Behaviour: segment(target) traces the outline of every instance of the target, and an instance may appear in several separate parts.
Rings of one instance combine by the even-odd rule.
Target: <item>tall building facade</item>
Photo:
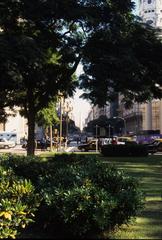
[[[158,34],[161,39],[162,37],[162,0],[140,0],[139,3],[139,15],[145,23],[149,24],[156,29],[159,29]],[[156,130],[160,130],[161,135],[162,133],[162,100],[154,100],[146,105],[146,114],[145,118],[146,118],[147,127],[150,129]]]
[[[162,0],[139,0],[139,16],[142,18],[143,22],[147,23],[156,28],[161,28],[162,30]]]
[[[131,132],[137,132],[141,130],[156,130],[160,132],[162,135],[162,100],[155,100],[155,99],[150,102],[143,104],[137,104],[136,102],[130,110],[125,110],[121,103],[120,106],[120,113],[126,120],[127,126],[127,130]],[[156,29],[158,29],[157,33],[159,38],[162,38],[162,0],[139,0],[139,15],[144,23],[146,23],[150,25]]]

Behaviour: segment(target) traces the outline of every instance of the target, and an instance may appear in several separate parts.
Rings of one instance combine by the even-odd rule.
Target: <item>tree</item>
[[[56,102],[52,101],[48,103],[47,107],[45,107],[38,112],[36,118],[36,122],[37,122],[39,126],[44,126],[45,128],[53,125],[58,123],[59,121],[59,120],[56,109]]]
[[[73,79],[73,75],[81,59],[84,66],[84,70],[86,75],[82,76],[82,87],[91,90],[88,96],[93,102],[103,104],[107,99],[107,91],[112,92],[123,92],[128,99],[132,96],[132,92],[136,95],[139,88],[133,90],[135,85],[131,84],[137,80],[141,83],[141,79],[146,81],[142,92],[141,88],[140,96],[144,96],[144,92],[150,92],[154,86],[150,76],[149,84],[146,80],[150,73],[148,65],[154,63],[158,70],[160,70],[156,63],[157,57],[153,55],[162,47],[155,38],[152,29],[147,30],[139,24],[135,23],[131,11],[134,5],[131,0],[122,0],[118,1],[110,0],[37,0],[33,1],[29,0],[1,0],[0,5],[0,71],[1,75],[0,82],[0,86],[1,92],[4,97],[1,101],[3,107],[10,106],[8,107],[18,106],[22,109],[21,113],[28,118],[28,145],[27,154],[34,154],[34,131],[36,114],[43,108],[47,106],[48,102],[60,92],[65,96],[72,95],[78,83]],[[138,50],[147,42],[150,42],[147,46],[151,47],[151,52],[154,59],[150,63],[150,57],[141,55],[139,50],[137,56],[134,52]],[[136,35],[137,43],[133,40]],[[126,83],[126,88],[122,86]],[[111,98],[113,94],[108,94]],[[156,43],[156,49],[153,47]],[[160,57],[160,50],[158,57]],[[147,60],[145,64],[145,57]]]
[[[69,36],[62,30],[67,30],[71,25],[72,17],[64,16],[64,12],[61,11],[61,7],[68,7],[65,1],[51,3],[51,1],[16,1],[9,0],[7,1],[1,1],[0,16],[0,26],[2,30],[0,34],[0,53],[1,51],[0,68],[1,76],[0,83],[1,91],[5,97],[2,100],[3,108],[7,106],[11,107],[18,106],[22,107],[21,114],[27,117],[28,121],[28,154],[34,154],[34,131],[36,114],[44,107],[45,107],[52,98],[57,95],[59,91],[66,95],[71,95],[75,89],[76,83],[73,76],[81,56],[76,55],[76,50],[78,41],[78,37],[74,30],[70,30],[74,33]],[[57,13],[57,17],[53,12]]]
[[[132,19],[127,26],[127,31],[116,32],[120,33],[117,35],[108,28],[104,27],[100,29],[89,38],[83,52],[83,60],[82,60],[84,72],[80,78],[81,86],[85,91],[83,97],[91,100],[95,105],[98,104],[102,107],[108,101],[110,102],[114,100],[117,94],[122,95],[126,106],[130,106],[134,101],[139,102],[145,102],[154,98],[162,98],[162,91],[157,87],[157,83],[162,86],[161,78],[162,80],[162,43],[157,37],[157,32],[152,28],[132,18]]]
[[[49,105],[38,112],[36,118],[36,122],[37,122],[39,126],[43,126],[45,129],[50,128],[50,148],[52,152],[52,127],[59,122],[59,119],[57,115],[56,107],[56,103],[55,101],[51,101],[47,104]]]
[[[108,116],[102,115],[99,118],[92,120],[90,122],[89,121],[87,127],[83,130],[86,132],[90,132],[95,136],[100,136],[100,130],[101,128],[104,129],[106,137],[107,136],[109,135],[109,130],[111,125],[111,133],[112,131],[112,125],[114,128],[114,120],[109,118],[106,117]]]

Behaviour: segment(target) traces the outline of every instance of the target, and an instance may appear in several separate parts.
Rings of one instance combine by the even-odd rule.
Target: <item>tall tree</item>
[[[66,95],[71,95],[75,89],[77,83],[73,80],[73,75],[81,59],[83,63],[85,74],[82,78],[82,87],[90,90],[88,95],[93,102],[101,104],[107,99],[107,92],[123,92],[127,98],[137,95],[139,88],[136,89],[134,84],[137,80],[141,87],[143,79],[145,84],[141,92],[140,96],[148,95],[152,90],[156,90],[152,81],[153,70],[151,73],[148,66],[153,63],[155,68],[158,70],[156,54],[158,50],[158,57],[160,62],[161,46],[150,28],[149,30],[135,22],[131,11],[134,5],[131,0],[122,0],[118,1],[110,0],[37,0],[33,1],[29,0],[0,0],[0,71],[1,75],[0,82],[1,95],[4,96],[1,100],[1,106],[20,106],[22,110],[21,113],[27,117],[29,129],[28,136],[28,154],[34,154],[34,133],[35,119],[37,112],[47,105],[50,100],[60,92]],[[143,55],[140,51],[144,44],[150,48],[150,53],[153,57],[152,63],[145,46]],[[160,70],[156,80],[157,84],[161,76]],[[149,83],[145,80],[150,77]],[[108,95],[112,98],[112,93]],[[156,43],[156,49],[153,47]],[[133,40],[137,39],[137,43]]]
[[[1,55],[0,62],[0,67],[1,77],[0,82],[1,92],[3,92],[4,97],[1,101],[3,106],[6,107],[20,106],[22,110],[21,113],[27,117],[28,121],[28,154],[34,154],[34,137],[35,117],[38,111],[45,107],[52,98],[57,95],[59,91],[65,95],[72,94],[76,84],[72,76],[75,71],[79,61],[80,57],[76,51],[79,37],[76,30],[70,29],[71,25],[72,17],[68,16],[64,16],[65,13],[61,11],[61,7],[67,8],[70,6],[63,1],[53,3],[50,1],[17,1],[10,0],[6,1],[1,1],[0,16],[0,26],[1,30],[0,37],[0,51]],[[68,31],[73,33],[69,36]],[[70,4],[76,1],[69,1]]]
[[[151,27],[134,20],[132,20],[127,26],[127,31],[121,32],[118,36],[107,28],[100,29],[93,34],[89,39],[83,53],[83,65],[84,73],[80,78],[81,82],[81,86],[85,91],[84,97],[90,99],[95,104],[104,105],[107,101],[112,102],[115,98],[117,93],[123,95],[123,100],[128,107],[135,101],[138,102],[144,102],[156,98],[162,98],[162,91],[157,87],[158,85],[162,86],[162,45],[161,40],[157,38],[157,32]]]

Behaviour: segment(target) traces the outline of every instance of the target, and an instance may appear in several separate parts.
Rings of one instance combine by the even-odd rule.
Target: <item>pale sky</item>
[[[86,119],[91,108],[91,106],[89,102],[79,97],[82,95],[83,91],[79,89],[77,89],[75,94],[74,96],[71,100],[73,107],[73,111],[74,119],[76,126],[80,127],[82,129],[83,127],[83,123],[84,125],[85,117]],[[79,75],[82,73],[82,67],[80,64],[77,69],[76,74]]]
[[[74,98],[72,100],[73,110],[74,120],[76,125],[82,129],[83,127],[84,121],[85,123],[85,117],[86,119],[91,108],[91,106],[88,101],[85,100],[79,97],[83,92],[82,90],[77,90],[75,96],[74,94]]]

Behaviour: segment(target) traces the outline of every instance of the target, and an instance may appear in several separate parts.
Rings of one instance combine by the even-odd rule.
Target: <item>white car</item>
[[[0,148],[11,148],[16,146],[14,145],[16,145],[14,141],[9,141],[4,138],[0,138]]]

